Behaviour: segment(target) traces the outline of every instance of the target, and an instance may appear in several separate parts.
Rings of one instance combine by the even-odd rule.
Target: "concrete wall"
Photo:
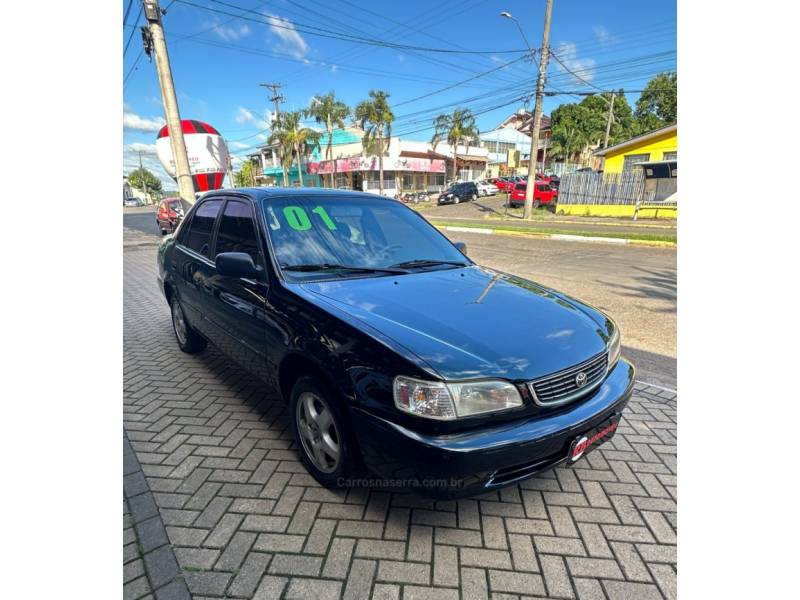
[[[557,205],[557,213],[566,215],[579,216],[610,217],[626,217],[633,218],[635,209],[635,205],[602,205],[572,204],[570,205]],[[677,209],[670,209],[662,208],[660,209],[639,209],[638,218],[652,218],[677,219]]]

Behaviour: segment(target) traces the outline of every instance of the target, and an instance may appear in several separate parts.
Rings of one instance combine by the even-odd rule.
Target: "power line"
[[[445,87],[399,103],[395,104],[394,107],[405,105],[443,92],[454,88],[499,70],[504,69],[510,65],[526,58],[525,56],[522,56],[492,69],[478,74],[472,77]]]
[[[129,0],[124,14],[123,25],[127,24],[128,17],[133,4],[133,0]]]
[[[142,4],[139,11],[130,34],[126,42],[123,53],[123,59],[127,52],[133,37],[136,31],[144,8],[144,4]]]
[[[363,38],[305,24],[299,24],[291,20],[273,16],[263,19],[255,19],[197,4],[188,0],[176,0],[177,2],[200,9],[219,14],[236,17],[261,24],[267,24],[273,27],[343,41],[390,48],[439,53],[464,54],[513,54],[526,53],[528,50],[460,50],[441,48],[435,48],[393,43],[374,38]],[[247,12],[257,12],[243,9],[239,6],[229,4],[220,0],[209,0],[212,2]]]
[[[125,86],[128,80],[133,73],[136,69],[144,53],[143,48],[139,53],[137,57],[126,75],[123,80],[123,87]]]

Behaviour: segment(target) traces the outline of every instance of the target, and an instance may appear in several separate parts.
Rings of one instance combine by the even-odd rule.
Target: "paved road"
[[[124,227],[136,230],[142,233],[150,234],[160,237],[160,229],[156,226],[155,215],[155,207],[151,206],[147,207],[124,209],[123,218],[123,223]]]
[[[553,240],[507,236],[446,232],[453,240],[466,241],[471,258],[480,264],[522,276],[562,291],[604,310],[618,322],[622,330],[625,354],[635,362],[641,380],[675,389],[677,376],[676,355],[677,304],[676,275],[676,251],[672,249],[593,243],[563,242]],[[143,234],[159,235],[152,209],[128,209],[124,216],[124,225]]]
[[[292,441],[285,404],[263,393],[263,385],[211,348],[198,355],[181,354],[173,340],[168,308],[155,283],[155,238],[130,226],[125,232],[124,271],[124,444],[123,563],[125,598],[216,598],[313,599],[422,598],[444,600],[535,597],[623,600],[676,597],[676,430],[677,398],[674,394],[639,384],[614,438],[570,469],[556,468],[515,486],[467,500],[437,502],[413,495],[366,489],[331,491],[320,487],[302,468]],[[469,239],[476,255],[491,261],[496,248],[481,249],[482,240]],[[555,257],[578,252],[605,252],[599,247],[567,249],[552,245]],[[518,252],[510,237],[496,242]],[[601,276],[614,279],[610,267]]]

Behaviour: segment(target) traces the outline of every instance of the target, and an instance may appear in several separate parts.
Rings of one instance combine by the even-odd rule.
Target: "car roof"
[[[245,188],[227,188],[205,193],[202,197],[202,201],[214,197],[241,195],[248,196],[256,200],[299,197],[320,196],[348,199],[360,198],[365,199],[380,199],[389,202],[396,202],[396,200],[377,194],[348,190],[343,190],[327,188],[305,187],[247,187]]]

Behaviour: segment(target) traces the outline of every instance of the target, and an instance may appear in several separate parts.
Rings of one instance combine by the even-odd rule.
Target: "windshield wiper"
[[[461,267],[469,266],[469,264],[458,261],[441,260],[431,259],[415,259],[394,264],[390,267],[399,268],[408,268],[432,266],[445,265],[449,265]]]
[[[312,264],[281,265],[282,269],[288,271],[311,272],[337,270],[344,270],[354,272],[372,273],[379,272],[395,274],[408,274],[407,270],[401,268],[385,267],[366,267],[346,265],[334,263],[316,263]]]

